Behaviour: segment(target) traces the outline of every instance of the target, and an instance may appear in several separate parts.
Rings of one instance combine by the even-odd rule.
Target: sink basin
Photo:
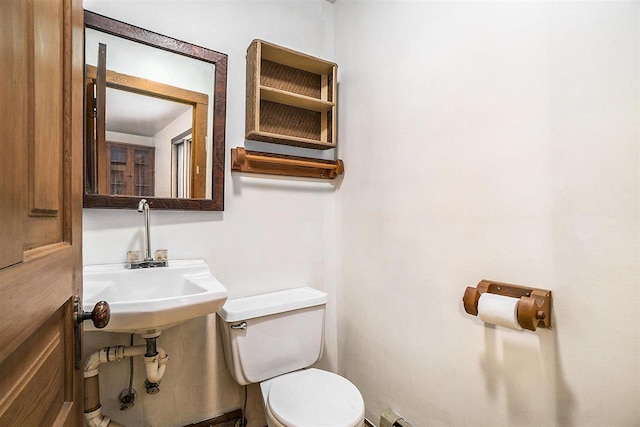
[[[182,322],[201,316],[217,312],[227,300],[227,290],[211,273],[206,263],[202,260],[172,260],[167,267],[150,268],[133,270],[127,269],[125,264],[116,264],[85,266],[83,270],[83,311],[91,311],[97,301],[105,300],[109,303],[111,310],[111,318],[105,329],[97,329],[89,322],[85,322],[85,331],[95,330],[126,333],[150,334],[159,332]]]

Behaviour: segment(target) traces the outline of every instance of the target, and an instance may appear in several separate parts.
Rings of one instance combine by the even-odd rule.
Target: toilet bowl
[[[322,370],[312,368],[283,375],[260,383],[267,420],[270,427],[301,427],[305,426],[360,427],[364,425],[364,404],[361,394],[353,384],[341,376]]]
[[[364,425],[364,402],[358,388],[345,378],[333,373],[310,367],[321,357],[324,338],[324,320],[328,298],[326,293],[307,287],[253,296],[228,300],[218,314],[226,364],[232,376],[241,385],[260,383],[266,419],[269,427],[359,427]]]

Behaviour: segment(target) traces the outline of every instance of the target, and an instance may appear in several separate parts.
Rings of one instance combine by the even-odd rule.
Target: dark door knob
[[[86,320],[91,319],[95,327],[99,329],[106,327],[110,319],[110,308],[109,304],[105,301],[98,301],[91,312],[78,311],[78,315],[77,322],[80,323]]]

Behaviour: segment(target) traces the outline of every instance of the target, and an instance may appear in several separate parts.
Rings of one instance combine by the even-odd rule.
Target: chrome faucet
[[[140,260],[139,252],[136,251],[137,256],[132,259],[129,259],[128,267],[131,269],[145,268],[160,267],[164,267],[168,266],[167,257],[166,258],[167,250],[162,250],[156,251],[156,260],[151,254],[149,218],[150,208],[146,199],[141,199],[138,205],[137,211],[144,214],[144,259]],[[130,253],[128,257],[132,254]]]
[[[153,261],[150,252],[151,251],[150,246],[149,218],[149,205],[146,199],[141,199],[139,203],[137,208],[138,212],[144,213],[144,261]]]

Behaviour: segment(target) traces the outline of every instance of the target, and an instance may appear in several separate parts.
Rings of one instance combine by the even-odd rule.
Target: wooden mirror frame
[[[211,154],[212,158],[211,164],[212,190],[211,199],[171,198],[145,197],[153,209],[182,210],[199,210],[220,211],[224,210],[224,185],[226,106],[227,70],[227,55],[222,53],[188,43],[113,19],[85,10],[84,13],[85,27],[153,47],[213,64],[215,65],[213,112],[213,129]],[[83,204],[85,208],[128,208],[137,209],[138,203],[142,197],[93,194],[88,194],[85,189]],[[85,152],[87,142],[85,139]]]

